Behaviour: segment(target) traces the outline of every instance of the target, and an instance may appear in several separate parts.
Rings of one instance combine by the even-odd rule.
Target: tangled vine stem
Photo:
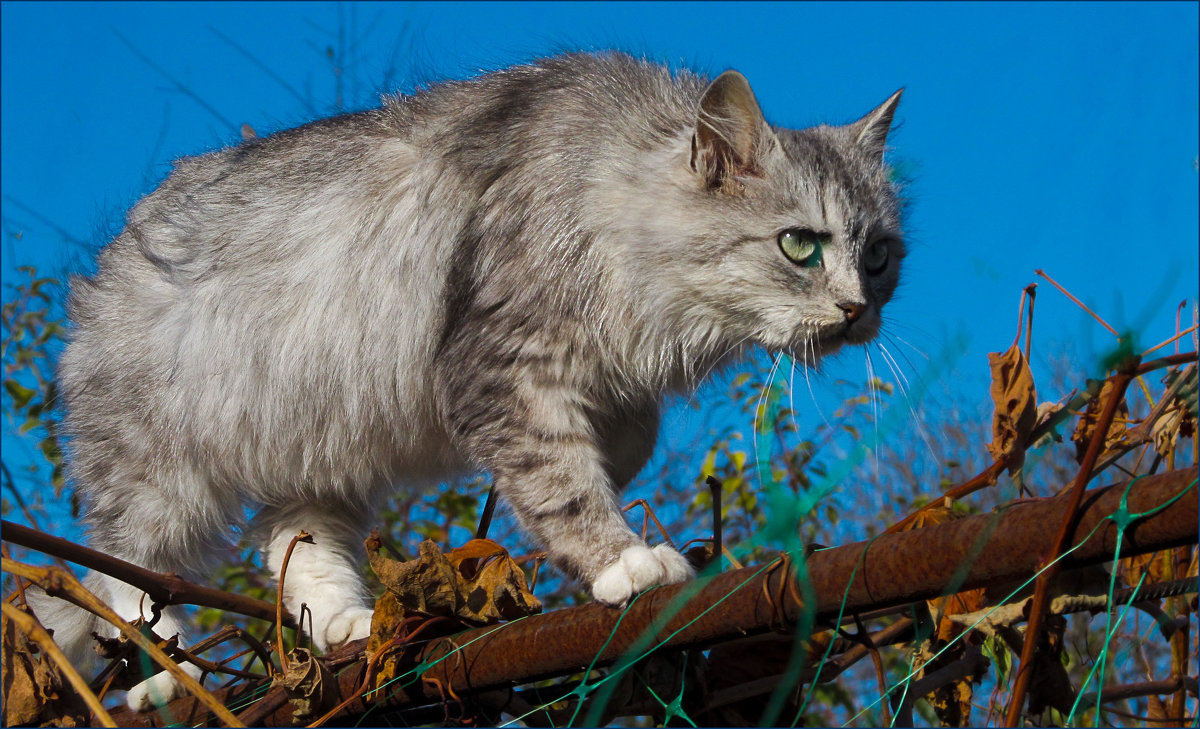
[[[647,537],[649,520],[653,520],[664,540],[669,546],[674,547],[674,543],[666,529],[654,513],[652,508],[647,500],[642,497],[631,502],[622,508],[622,512],[627,512],[640,505],[643,510],[643,523],[641,535],[642,540],[645,541]]]
[[[923,514],[940,507],[949,500],[954,501],[994,484],[1008,466],[1006,458],[994,462],[974,477],[950,488],[938,497],[921,507],[887,529],[884,533],[893,533],[905,530]],[[1198,357],[1196,352],[1168,356],[1142,363],[1135,358],[1130,366],[1133,371],[1126,374],[1130,379],[1144,375],[1156,370],[1196,362]],[[1088,480],[1123,455],[1129,449],[1119,449],[1098,462],[1098,458],[1092,460],[1092,470],[1088,472]],[[1034,429],[1026,441],[1025,448],[1036,442],[1052,429],[1054,421],[1049,419]],[[1064,408],[1064,412],[1082,407],[1095,393],[1090,390],[1081,394]],[[1165,395],[1146,421],[1151,423],[1158,418],[1170,403]],[[1134,436],[1142,438],[1149,432],[1147,426],[1133,429]],[[1141,443],[1131,441],[1133,447]],[[1099,393],[1099,383],[1094,390]]]
[[[302,530],[290,540],[283,560],[278,581],[277,599],[275,606],[275,619],[277,642],[277,651],[282,672],[286,673],[288,668],[283,638],[283,617],[284,611],[283,607],[285,579],[288,566],[293,552],[298,542],[303,542],[309,544],[314,544],[313,536]],[[302,631],[303,626],[301,624],[297,626],[297,631]],[[297,645],[299,642],[299,635],[297,635]]]

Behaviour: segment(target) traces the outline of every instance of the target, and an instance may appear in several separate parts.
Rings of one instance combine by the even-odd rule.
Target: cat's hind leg
[[[25,591],[27,600],[41,624],[52,630],[54,639],[77,669],[86,673],[96,667],[98,655],[91,649],[93,634],[114,639],[120,632],[112,624],[64,600],[50,596],[37,588],[30,588]],[[91,572],[83,581],[83,586],[110,607],[121,617],[131,622],[139,617],[148,622],[154,619],[151,600],[141,590],[97,572]],[[186,691],[179,682],[167,672],[159,672],[131,688],[126,703],[134,710],[145,711],[182,696]],[[176,605],[159,608],[157,621],[153,625],[153,631],[162,638],[177,637],[180,645],[187,643],[182,612]],[[180,666],[198,681],[202,670],[189,663]]]
[[[173,573],[195,580],[227,545],[230,521],[237,511],[236,498],[212,489],[202,475],[183,469],[135,471],[124,465],[94,471],[98,477],[87,480],[88,514],[91,547],[106,554],[156,572]],[[92,572],[84,579],[84,585],[125,620],[155,621],[152,630],[165,640],[177,635],[180,647],[187,644],[182,606],[156,606],[142,590],[102,573]],[[78,666],[94,661],[92,633],[111,638],[119,633],[112,625],[60,599],[31,592],[31,606],[44,625],[54,631],[55,640]],[[162,671],[130,689],[126,701],[134,710],[146,710],[181,696],[185,689],[169,674]],[[181,668],[198,678],[202,670],[184,662]]]
[[[312,640],[323,651],[369,635],[373,610],[369,604],[359,570],[366,517],[363,510],[345,508],[342,504],[310,503],[284,507],[264,507],[256,517],[253,529],[276,581],[283,575],[284,602],[291,614],[299,619],[302,604],[311,616]],[[312,543],[297,541],[283,573],[284,561],[293,538],[302,531],[312,536]],[[308,630],[307,617],[303,629]]]

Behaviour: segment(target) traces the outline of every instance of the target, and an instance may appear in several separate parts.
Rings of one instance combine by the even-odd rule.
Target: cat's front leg
[[[596,600],[613,605],[625,605],[633,595],[649,587],[687,580],[695,573],[681,554],[665,544],[650,549],[629,527],[620,508],[619,495],[612,480],[610,458],[600,444],[612,439],[601,438],[588,415],[590,402],[582,392],[549,378],[522,376],[505,381],[496,374],[490,384],[477,376],[468,391],[478,388],[491,395],[486,398],[480,393],[451,416],[451,426],[473,460],[491,470],[498,493],[510,504],[524,529],[546,548],[555,564],[589,585]]]
[[[691,578],[694,573],[684,556],[666,544],[650,548],[629,528],[620,509],[616,493],[610,488],[605,470],[588,447],[578,443],[565,447],[560,444],[545,451],[512,455],[519,461],[536,462],[536,466],[510,465],[493,469],[496,487],[501,495],[508,500],[522,525],[546,548],[554,562],[589,585],[594,598],[609,605],[624,605],[637,593],[652,586],[677,582]]]
[[[650,548],[629,528],[620,509],[616,494],[609,486],[606,473],[585,446],[564,447],[559,444],[544,465],[540,463],[546,453],[517,455],[517,459],[528,458],[539,462],[536,467],[509,466],[493,469],[496,487],[501,495],[508,500],[522,525],[546,548],[554,562],[589,585],[594,599],[610,605],[624,605],[637,593],[652,586],[683,581],[693,576],[694,572],[683,556],[666,544]]]

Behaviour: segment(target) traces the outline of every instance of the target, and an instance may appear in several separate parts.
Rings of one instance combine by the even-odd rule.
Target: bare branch
[[[275,606],[271,603],[202,586],[183,579],[176,575],[157,573],[99,552],[9,521],[1,521],[5,541],[61,558],[115,578],[146,592],[152,601],[163,605],[188,604],[214,608],[273,622],[277,619]],[[295,628],[295,622],[291,615],[285,613],[283,619],[286,626]]]

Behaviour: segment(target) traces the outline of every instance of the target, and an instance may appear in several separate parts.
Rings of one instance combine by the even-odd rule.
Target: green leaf
[[[1011,669],[1011,657],[1008,647],[999,636],[993,635],[985,640],[981,648],[984,655],[990,658],[996,668],[998,681],[1002,684],[1007,683],[1009,673]]]
[[[48,437],[40,442],[39,447],[43,454],[49,462],[57,466],[62,463],[62,452],[55,438]]]
[[[716,445],[710,449],[703,462],[701,467],[700,480],[703,480],[710,476],[715,476],[715,462],[718,450]]]
[[[14,379],[7,379],[4,383],[5,389],[14,400],[14,406],[16,410],[24,409],[31,399],[36,395],[35,391],[23,386]]]

